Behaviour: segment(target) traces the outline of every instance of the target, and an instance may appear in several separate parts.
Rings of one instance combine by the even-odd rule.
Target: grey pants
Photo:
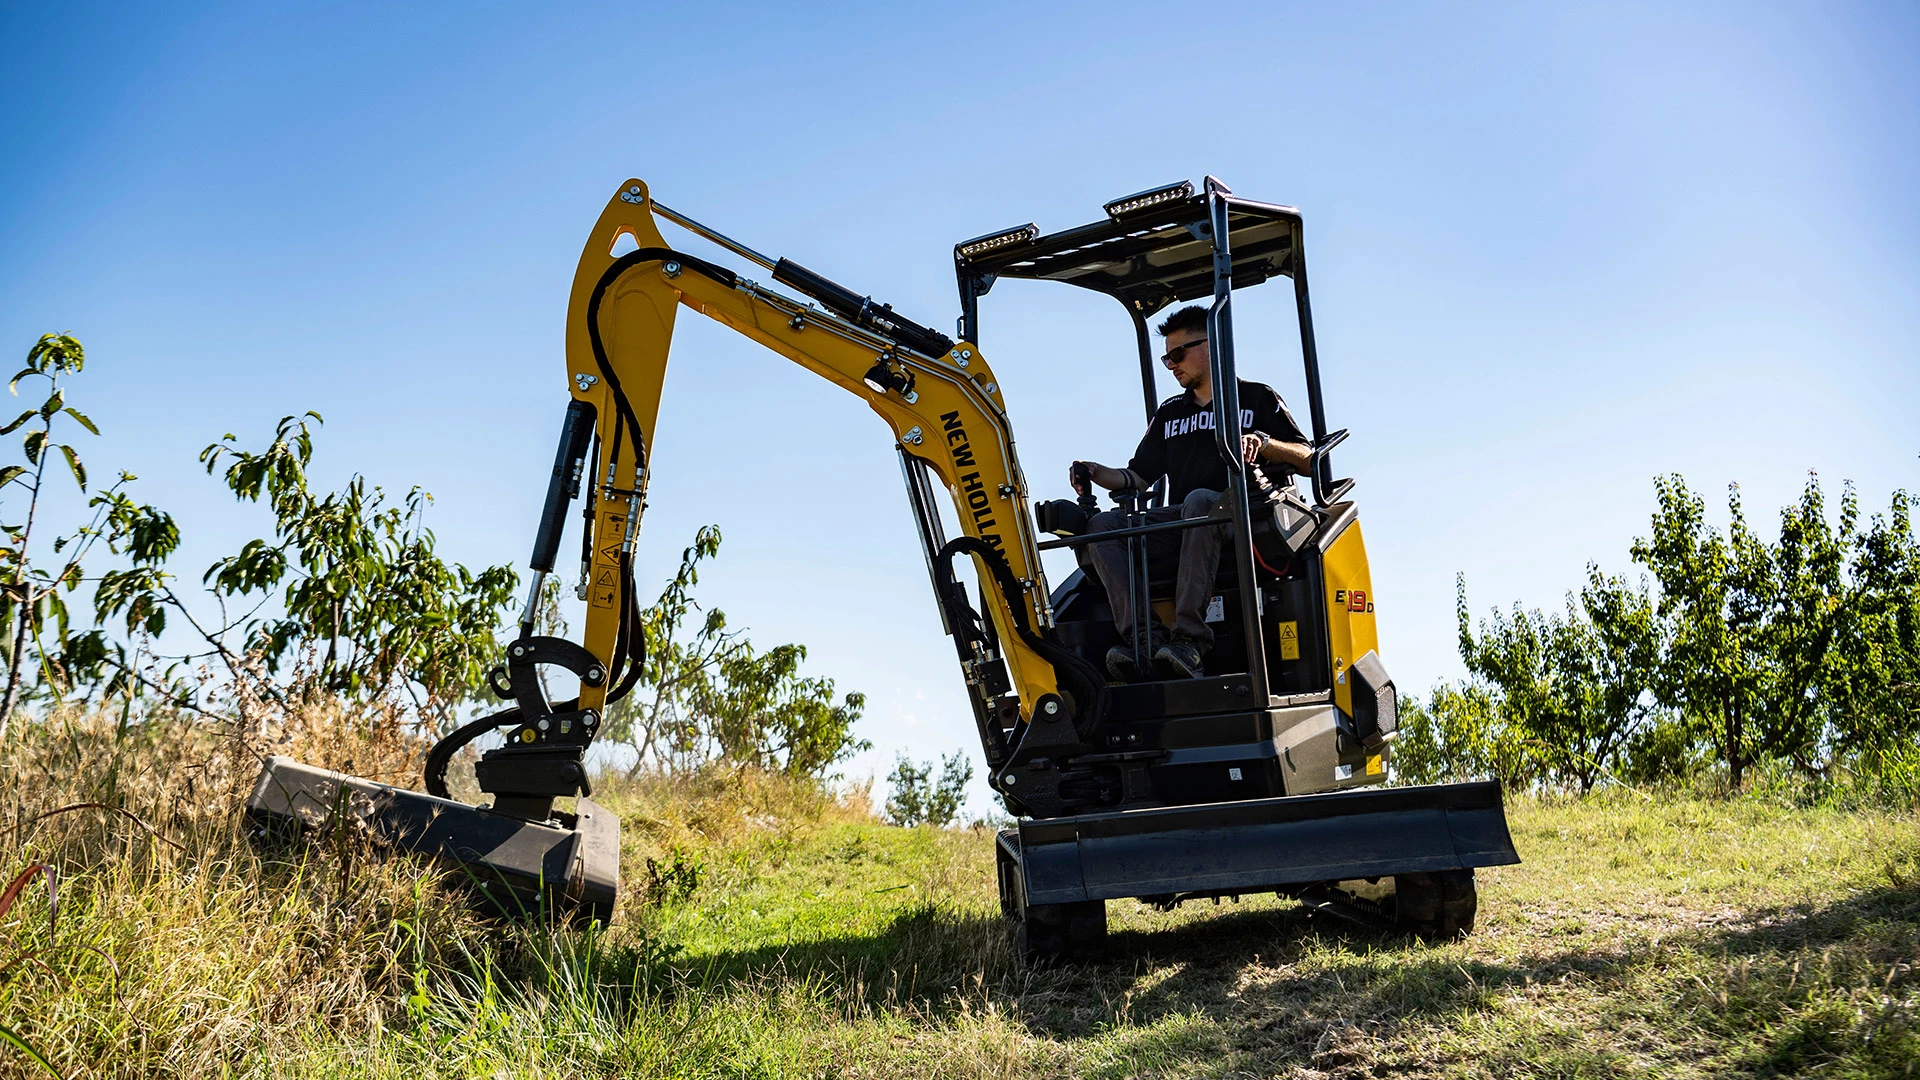
[[[1204,618],[1211,595],[1220,558],[1230,532],[1226,522],[1218,526],[1147,534],[1143,539],[1150,563],[1178,555],[1178,568],[1175,590],[1173,634],[1195,641],[1203,651],[1211,646],[1214,634]],[[1128,579],[1127,539],[1089,544],[1081,549],[1083,565],[1089,564],[1106,589],[1121,638],[1131,641],[1134,623]],[[1157,507],[1144,512],[1147,524],[1208,516],[1221,498],[1220,492],[1196,488],[1179,506]],[[1121,529],[1127,526],[1126,513],[1117,510],[1098,513],[1089,522],[1089,534]]]

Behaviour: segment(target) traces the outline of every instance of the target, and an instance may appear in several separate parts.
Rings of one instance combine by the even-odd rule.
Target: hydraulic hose
[[[634,433],[637,469],[646,467],[646,451],[643,432],[619,379],[608,358],[598,323],[598,312],[607,290],[624,273],[641,263],[674,261],[731,289],[737,284],[737,276],[730,271],[695,257],[666,248],[640,248],[617,259],[604,271],[591,292],[586,311],[587,329],[596,364],[615,401],[619,417]]]
[[[640,248],[615,260],[600,277],[590,295],[586,313],[588,335],[597,368],[608,387],[616,407],[614,453],[618,454],[618,440],[623,428],[633,434],[637,477],[646,466],[645,436],[622,385],[607,356],[598,321],[599,308],[609,287],[625,272],[642,263],[672,261],[730,288],[736,285],[738,277],[726,269],[669,248]],[[636,593],[631,553],[622,553],[620,574],[627,599],[609,672],[616,680],[606,699],[609,705],[623,699],[643,677],[647,656],[646,636]],[[516,706],[470,721],[436,743],[430,750],[424,768],[424,785],[429,794],[444,798],[450,797],[445,777],[454,755],[468,744],[491,731],[521,723],[521,710]],[[578,698],[554,706],[556,713],[578,709]],[[557,529],[553,538],[540,544],[540,552],[557,545]],[[596,479],[599,464],[597,451],[594,456]],[[546,561],[550,570],[552,559],[549,551]]]
[[[1074,719],[1076,730],[1084,737],[1103,721],[1109,709],[1109,693],[1104,679],[1093,665],[1071,651],[1043,637],[1033,629],[1027,612],[1023,589],[1000,551],[978,538],[962,536],[949,541],[937,554],[950,565],[953,556],[963,552],[979,556],[987,566],[1011,614],[1017,635],[1026,646],[1054,666],[1057,674],[1078,685],[1077,702],[1083,705]]]
[[[504,710],[472,721],[437,742],[429,751],[424,768],[424,786],[429,794],[442,798],[452,798],[446,782],[446,774],[454,755],[469,743],[491,731],[518,723],[522,712],[517,706],[511,706]]]

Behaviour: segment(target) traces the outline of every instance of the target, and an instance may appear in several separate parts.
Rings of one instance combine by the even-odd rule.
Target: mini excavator
[[[1386,787],[1386,765],[1397,730],[1396,688],[1376,649],[1375,598],[1349,479],[1336,479],[1330,456],[1349,432],[1328,429],[1314,338],[1300,212],[1243,198],[1211,176],[1115,199],[1095,223],[1046,234],[1032,223],[966,240],[954,248],[961,311],[954,339],[786,258],[772,259],[656,201],[639,179],[621,184],[594,225],[575,273],[565,331],[568,401],[534,546],[526,611],[490,686],[509,706],[457,729],[428,754],[422,794],[270,757],[246,808],[259,836],[285,837],[350,823],[380,844],[437,859],[494,908],[582,922],[611,920],[618,886],[618,819],[593,801],[585,756],[609,708],[636,685],[646,653],[633,570],[662,388],[677,313],[687,307],[771,349],[863,400],[890,429],[938,611],[957,654],[992,787],[1018,822],[996,838],[1000,898],[1026,960],[1096,953],[1106,934],[1105,901],[1131,897],[1158,904],[1274,892],[1329,914],[1440,938],[1470,932],[1476,911],[1475,869],[1517,862],[1497,782]],[[1220,619],[1208,677],[1109,683],[1099,662],[1119,638],[1104,588],[1081,570],[1050,587],[1040,553],[1086,546],[1091,496],[1033,503],[1017,458],[1004,387],[980,347],[980,299],[1007,278],[1059,282],[1113,296],[1133,321],[1147,415],[1157,406],[1147,318],[1168,305],[1209,298],[1214,434],[1231,486],[1214,517],[1147,524],[1165,490],[1113,492],[1115,507],[1137,518],[1097,539],[1127,544],[1137,618],[1170,605],[1173,566],[1149,565],[1144,538],[1154,531],[1229,526],[1212,612]],[[1292,280],[1311,419],[1310,499],[1240,468],[1232,296],[1276,277]],[[565,519],[574,500],[583,500],[578,595],[588,604],[581,643],[535,634],[534,608],[557,564]],[[489,806],[451,799],[446,774],[463,747],[496,730],[506,739],[472,764]],[[663,220],[770,272],[771,287],[668,245]],[[578,678],[577,698],[551,702],[539,675],[545,665]],[[948,538],[935,492],[949,496],[958,534]],[[955,570],[969,561],[976,590]]]

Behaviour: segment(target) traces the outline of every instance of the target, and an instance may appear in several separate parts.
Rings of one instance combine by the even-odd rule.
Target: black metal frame
[[[1232,293],[1282,274],[1293,280],[1313,436],[1309,473],[1316,504],[1323,509],[1345,497],[1354,481],[1333,479],[1330,451],[1347,437],[1347,430],[1328,432],[1309,297],[1301,215],[1295,208],[1236,198],[1224,183],[1209,175],[1202,191],[1104,221],[1011,243],[969,257],[955,246],[956,273],[962,308],[958,329],[965,340],[979,345],[979,301],[1002,276],[1060,281],[1111,295],[1126,307],[1135,329],[1146,415],[1150,419],[1158,407],[1148,316],[1169,305],[1211,296],[1208,320],[1216,445],[1228,467],[1233,554],[1249,671],[1257,701],[1267,699],[1269,686],[1245,474],[1241,468],[1238,382],[1232,323]],[[1207,524],[1207,518],[1142,527],[1132,520],[1126,529],[1040,545],[1048,549],[1126,538],[1135,570],[1136,614],[1147,611],[1143,534]],[[1153,505],[1164,497],[1164,479],[1133,507]],[[1145,647],[1136,628],[1136,649]]]

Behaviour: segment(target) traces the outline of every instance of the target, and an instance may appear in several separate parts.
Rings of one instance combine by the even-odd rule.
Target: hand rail
[[[1210,515],[1205,517],[1189,518],[1105,531],[1087,533],[1040,543],[1036,546],[1042,551],[1083,546],[1089,544],[1165,531],[1176,531],[1210,525],[1231,525],[1230,519],[1217,518]]]

